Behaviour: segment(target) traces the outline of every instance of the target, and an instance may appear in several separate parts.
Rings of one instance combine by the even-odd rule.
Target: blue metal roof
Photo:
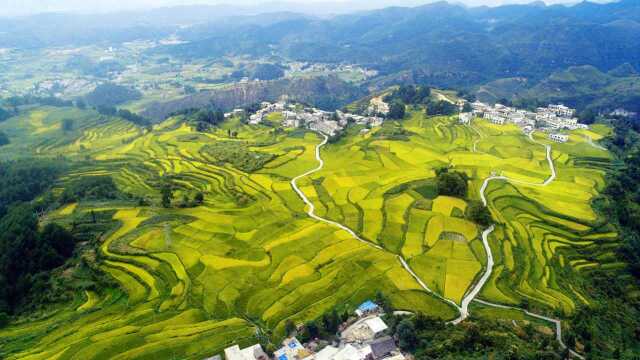
[[[373,302],[369,300],[361,304],[358,308],[358,310],[363,311],[367,311],[374,310],[378,308],[378,305]]]

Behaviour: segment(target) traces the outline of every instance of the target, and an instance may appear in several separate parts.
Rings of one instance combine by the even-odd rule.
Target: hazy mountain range
[[[516,83],[527,88],[517,90],[521,94],[535,93],[535,86],[557,73],[585,66],[591,67],[594,71],[578,72],[583,76],[610,72],[620,68],[632,69],[628,71],[631,83],[639,82],[635,71],[640,70],[640,3],[636,0],[623,0],[618,2],[603,4],[583,2],[573,6],[546,5],[542,2],[494,7],[472,7],[442,2],[413,7],[393,7],[327,17],[314,16],[272,7],[273,12],[249,15],[243,6],[190,6],[96,15],[44,14],[20,18],[0,20],[0,47],[32,48],[97,44],[117,46],[121,42],[139,39],[157,40],[175,34],[187,43],[154,48],[151,52],[170,55],[188,61],[194,58],[217,58],[230,55],[237,55],[316,62],[358,64],[379,71],[380,76],[364,86],[377,87],[410,82],[450,88],[478,89],[483,86],[484,94],[504,94]],[[625,103],[638,105],[637,87],[633,85]],[[598,93],[589,95],[607,98],[616,94],[601,93],[617,87],[601,87]]]
[[[212,5],[237,8],[241,15],[248,15],[258,13],[276,11],[288,11],[318,15],[335,14],[377,9],[393,6],[412,7],[434,2],[438,0],[350,0],[346,1],[334,0],[318,0],[306,1],[286,0],[282,1],[266,0],[240,0],[236,1],[214,0],[192,0],[188,1],[178,0],[96,0],[88,2],[81,0],[25,0],[21,1],[3,0],[0,4],[0,16],[20,16],[54,12],[69,12],[89,14],[119,12],[123,11],[142,10],[190,5]],[[533,0],[454,0],[450,2],[473,6],[479,6],[484,5],[495,6],[518,3],[529,3]],[[581,0],[546,0],[546,4],[572,4],[577,3]],[[609,2],[613,0],[596,0],[596,2]]]

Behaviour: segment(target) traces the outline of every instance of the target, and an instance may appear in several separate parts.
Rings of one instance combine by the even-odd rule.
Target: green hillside
[[[352,228],[362,241],[336,226],[310,218],[289,181],[318,166],[314,149],[322,140],[318,134],[298,129],[279,131],[264,125],[248,126],[234,119],[208,132],[197,132],[179,115],[145,130],[120,118],[101,117],[92,111],[67,108],[35,107],[0,124],[12,143],[0,148],[3,159],[65,157],[70,167],[54,182],[51,197],[73,190],[82,178],[111,177],[121,195],[94,197],[81,193],[38,219],[42,223],[59,223],[76,235],[84,225],[100,237],[81,246],[76,261],[61,272],[70,301],[48,305],[14,318],[0,333],[0,356],[9,359],[104,359],[167,358],[198,359],[221,352],[227,345],[281,340],[288,320],[301,324],[335,308],[351,309],[380,290],[397,310],[417,311],[449,321],[459,316],[456,307],[486,268],[487,257],[480,236],[484,229],[465,216],[466,208],[480,200],[479,192],[485,178],[493,174],[508,176],[512,181],[492,181],[485,191],[496,229],[488,239],[496,262],[491,277],[479,294],[481,299],[495,303],[519,306],[524,303],[538,312],[566,317],[594,301],[581,279],[592,270],[624,267],[612,254],[618,245],[615,229],[594,211],[591,202],[604,187],[604,177],[612,155],[588,142],[585,134],[598,141],[610,131],[600,124],[591,131],[573,132],[567,144],[550,143],[542,133],[529,140],[515,125],[497,126],[477,118],[471,126],[459,125],[455,117],[426,117],[423,111],[411,110],[404,121],[390,122],[365,134],[355,125],[343,138],[322,148],[323,169],[298,181],[298,185],[315,206],[316,214]],[[444,166],[468,178],[466,195],[443,195],[437,180]],[[543,144],[550,145],[558,177],[546,187],[526,184],[544,182],[551,172]],[[399,260],[404,260],[433,293],[424,289]],[[492,319],[505,318],[503,312],[482,311]],[[73,126],[65,131],[64,119],[72,119]],[[398,138],[386,135],[400,132],[406,135]]]

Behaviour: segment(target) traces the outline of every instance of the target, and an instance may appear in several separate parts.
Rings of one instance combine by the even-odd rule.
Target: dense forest
[[[48,277],[47,271],[61,265],[72,254],[74,247],[73,236],[57,224],[49,224],[41,230],[38,225],[38,214],[44,211],[52,200],[50,197],[37,198],[52,186],[52,182],[61,172],[64,165],[55,161],[24,160],[26,161],[0,163],[0,226],[3,230],[0,234],[0,302],[0,313],[11,313],[26,301],[30,294],[36,293],[41,288]]]
[[[113,107],[126,102],[140,99],[142,95],[139,91],[124,86],[111,83],[106,83],[99,85],[90,93],[86,95],[85,99],[88,104],[98,107],[100,106]]]
[[[590,307],[579,309],[572,319],[572,329],[569,333],[569,340],[584,343],[586,349],[596,358],[631,359],[640,351],[640,291],[638,287],[640,282],[640,123],[618,118],[611,121],[615,132],[607,141],[609,149],[615,154],[620,163],[618,167],[609,173],[606,187],[602,194],[594,203],[599,212],[618,228],[620,244],[616,256],[628,266],[619,270],[597,269],[588,277],[592,297],[598,301]]]

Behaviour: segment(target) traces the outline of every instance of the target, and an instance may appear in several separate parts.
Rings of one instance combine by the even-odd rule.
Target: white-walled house
[[[562,143],[564,143],[568,141],[569,137],[569,135],[556,133],[551,133],[549,136],[550,139],[557,142]]]

